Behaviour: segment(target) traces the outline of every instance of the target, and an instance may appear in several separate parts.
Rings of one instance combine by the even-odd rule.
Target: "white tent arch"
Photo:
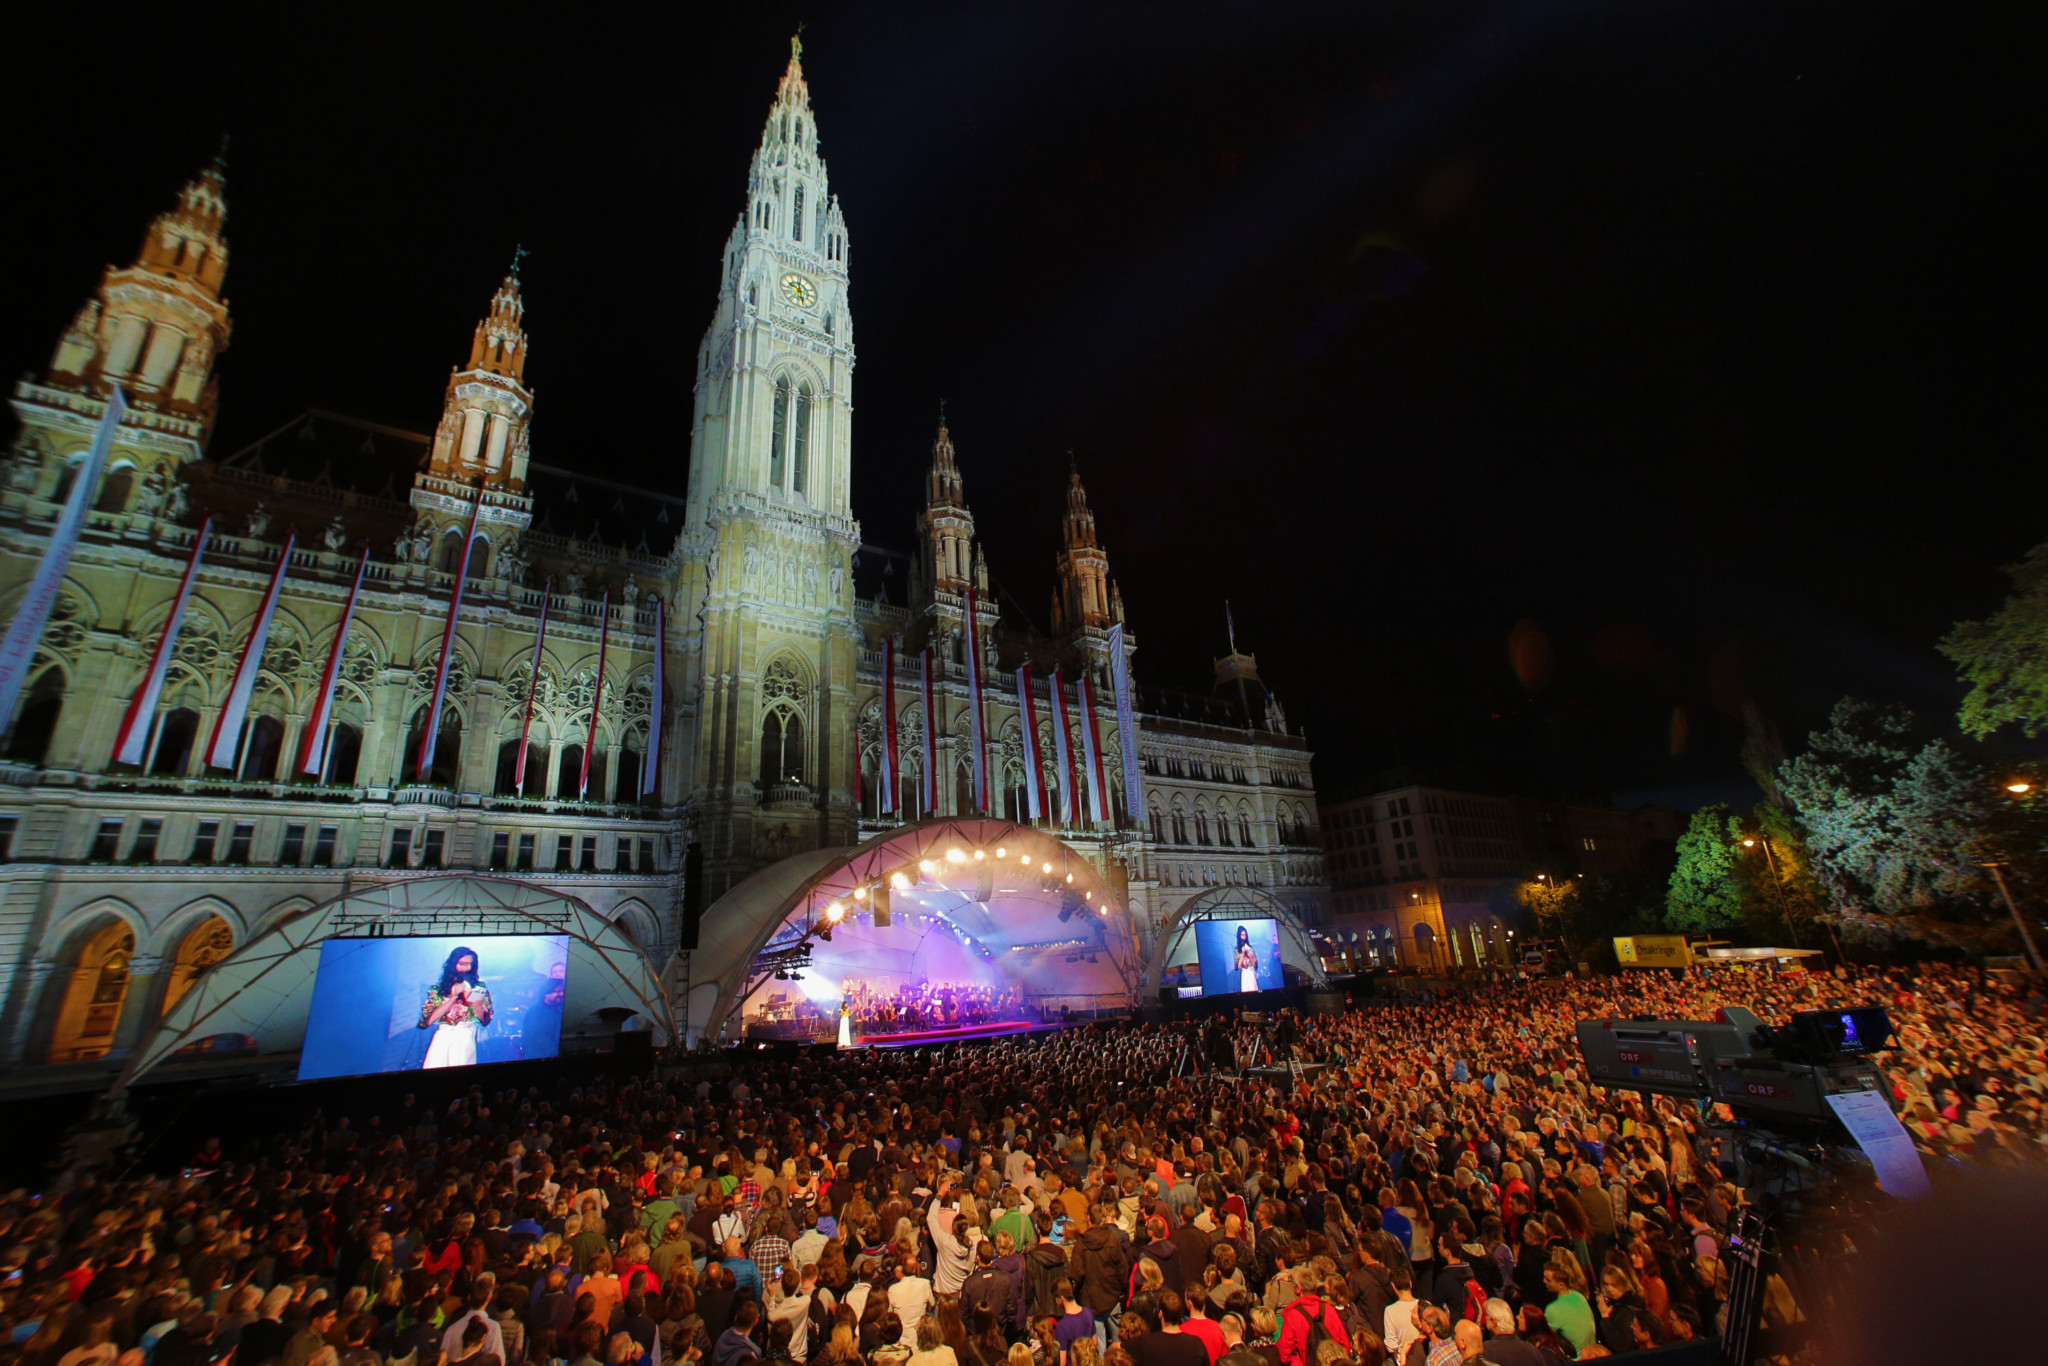
[[[1327,975],[1304,922],[1289,906],[1259,887],[1223,886],[1201,891],[1189,899],[1165,921],[1156,939],[1147,964],[1145,983],[1155,988],[1161,981],[1166,965],[1194,924],[1208,920],[1275,919],[1280,926],[1283,964],[1295,968],[1316,987],[1327,987]]]
[[[292,1053],[303,1045],[322,943],[328,939],[420,935],[560,934],[569,940],[567,992],[563,1013],[562,1052],[612,1039],[617,1026],[602,1019],[598,1012],[621,1008],[643,1018],[659,1040],[671,1038],[671,1013],[655,967],[622,930],[581,900],[523,881],[462,873],[396,880],[364,887],[293,915],[256,934],[200,977],[145,1037],[115,1084],[117,1094],[186,1044],[222,1033],[253,1037],[259,1054]]]
[[[1030,850],[1033,862],[1050,865],[1061,879],[1071,872],[1073,896],[1086,896],[1091,905],[1112,907],[1100,917],[1103,943],[1125,999],[1135,1002],[1139,987],[1139,952],[1131,914],[1088,859],[1050,833],[992,817],[937,817],[895,828],[856,846],[808,851],[764,868],[726,892],[704,912],[698,947],[688,955],[687,1032],[690,1042],[720,1035],[762,977],[756,958],[772,945],[800,934],[834,899],[853,907],[853,891],[927,859],[944,860],[949,850],[1008,849],[1013,859]],[[1043,893],[1035,884],[1003,899],[1008,921],[1045,923],[1059,908],[1059,895]]]

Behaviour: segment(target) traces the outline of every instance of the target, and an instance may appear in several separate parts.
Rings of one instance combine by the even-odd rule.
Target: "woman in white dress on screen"
[[[1250,942],[1248,930],[1240,925],[1237,930],[1234,964],[1238,971],[1240,984],[1238,990],[1242,992],[1255,992],[1261,989],[1258,984],[1258,957]]]
[[[494,1011],[488,990],[481,982],[476,953],[466,946],[457,946],[445,960],[438,985],[430,990],[422,1007],[419,1028],[434,1030],[422,1067],[428,1069],[473,1065],[477,1060],[477,1036],[479,1029],[490,1024]]]

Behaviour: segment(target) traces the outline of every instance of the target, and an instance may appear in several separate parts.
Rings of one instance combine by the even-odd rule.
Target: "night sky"
[[[4,139],[12,287],[0,340],[13,371],[39,370],[104,263],[131,261],[142,229],[230,131],[228,293],[236,319],[214,452],[224,456],[312,405],[426,432],[515,243],[524,242],[537,460],[682,490],[694,362],[752,153],[798,20],[825,154],[849,224],[856,346],[855,507],[869,541],[907,549],[941,396],[1006,612],[1045,627],[1068,446],[1086,478],[1149,682],[1206,689],[1230,597],[1240,640],[1313,744],[1325,794],[1362,791],[1392,768],[1439,781],[1686,803],[1742,793],[1739,710],[1750,699],[1796,744],[1843,692],[1907,701],[1946,724],[1961,690],[1933,644],[1951,621],[1995,607],[2005,565],[2048,534],[2040,314],[2038,41],[2014,6],[1770,3],[1332,5],[679,7],[612,20],[581,11],[419,6],[437,17],[380,21],[342,10],[163,11],[148,23],[74,5],[11,20]]]

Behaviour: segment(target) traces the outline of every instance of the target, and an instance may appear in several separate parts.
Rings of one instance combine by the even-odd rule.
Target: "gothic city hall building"
[[[747,956],[773,947],[780,929],[725,921],[793,915],[807,874],[914,830],[969,829],[1055,853],[1117,908],[1093,947],[1123,954],[1129,1007],[1157,995],[1160,967],[1195,955],[1164,943],[1167,928],[1225,900],[1289,924],[1289,977],[1313,976],[1325,896],[1308,747],[1236,648],[1189,692],[1144,677],[1137,637],[1079,470],[1066,474],[1064,516],[1045,533],[1058,584],[1045,626],[997,608],[968,496],[973,459],[938,425],[922,505],[891,514],[892,533],[866,539],[854,512],[852,237],[828,178],[800,56],[793,44],[720,262],[694,371],[687,487],[631,487],[601,467],[555,465],[530,427],[549,348],[545,300],[525,298],[515,260],[445,382],[437,420],[424,374],[417,431],[322,411],[262,414],[262,394],[234,393],[268,434],[228,454],[214,449],[219,359],[231,342],[227,170],[208,165],[148,227],[133,263],[107,269],[39,374],[14,386],[15,433],[0,482],[0,623],[47,611],[25,636],[0,773],[0,1068],[116,1069],[216,967],[340,899],[434,885],[487,898],[513,883],[560,900],[652,966],[676,1038],[739,1022],[741,963],[718,1010],[682,1018],[705,984],[710,941]],[[178,1060],[248,1047],[248,1039],[191,1028]],[[564,1022],[563,1036],[612,1037],[610,1018]]]

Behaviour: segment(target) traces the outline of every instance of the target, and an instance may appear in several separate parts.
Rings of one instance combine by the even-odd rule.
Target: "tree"
[[[1826,729],[1812,733],[1808,752],[1784,763],[1779,783],[1805,830],[1813,867],[1836,915],[1854,920],[1866,911],[1896,919],[1919,934],[1953,940],[1940,926],[1984,921],[1991,907],[1989,882],[1977,863],[1990,821],[1988,776],[1940,739],[1923,739],[1911,711],[1849,698],[1837,704]]]
[[[1741,825],[1725,805],[1716,805],[1694,812],[1687,831],[1678,839],[1677,860],[1668,884],[1665,921],[1670,929],[1683,932],[1723,929],[1738,925],[1745,917],[1749,899],[1738,858]]]
[[[2031,549],[2023,562],[2006,568],[2015,589],[1998,611],[1983,621],[1958,623],[1939,646],[1958,666],[1971,688],[1962,705],[1958,719],[1964,731],[1980,740],[2007,723],[2017,723],[2030,739],[2048,725],[2048,541]]]

